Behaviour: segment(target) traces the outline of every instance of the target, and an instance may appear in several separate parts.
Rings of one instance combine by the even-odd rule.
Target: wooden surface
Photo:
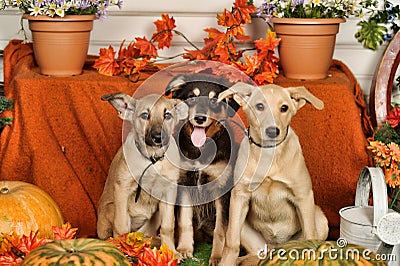
[[[389,44],[383,56],[378,68],[371,86],[369,108],[370,106],[370,113],[371,121],[374,127],[379,126],[385,123],[387,113],[390,111],[392,94],[392,89],[397,69],[399,65],[400,59],[400,30],[394,37]]]

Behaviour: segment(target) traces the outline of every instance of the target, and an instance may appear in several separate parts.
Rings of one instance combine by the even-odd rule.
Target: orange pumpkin
[[[0,232],[8,234],[14,232],[20,235],[24,234],[29,235],[31,231],[39,231],[39,237],[53,238],[52,226],[62,226],[63,222],[63,218],[60,209],[53,199],[44,191],[35,185],[24,182],[16,181],[0,181]]]

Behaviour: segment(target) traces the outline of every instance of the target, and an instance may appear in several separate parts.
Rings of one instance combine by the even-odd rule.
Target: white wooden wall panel
[[[174,17],[176,21],[177,29],[186,35],[193,42],[201,48],[206,34],[202,29],[210,27],[217,27],[216,14],[227,8],[231,7],[233,0],[206,1],[202,0],[155,0],[147,1],[125,0],[122,11],[114,7],[109,13],[108,18],[102,21],[96,21],[92,33],[89,54],[98,54],[100,48],[112,45],[117,49],[122,40],[130,41],[137,37],[145,36],[149,39],[155,28],[153,22],[160,17],[160,13],[167,13]],[[363,48],[354,37],[356,30],[357,19],[348,19],[346,23],[341,24],[334,55],[335,58],[347,64],[356,77],[363,89],[365,95],[368,96],[372,79],[384,48],[382,48],[375,52]],[[18,34],[20,15],[16,10],[0,11],[0,49],[4,49],[10,39],[23,37]],[[192,49],[181,37],[175,36],[172,47],[161,52],[162,56],[170,56],[182,53],[184,48]],[[255,24],[257,29],[251,33],[255,38],[265,37],[264,21],[257,20]],[[168,62],[182,61],[181,57]],[[255,0],[256,5],[262,0]]]

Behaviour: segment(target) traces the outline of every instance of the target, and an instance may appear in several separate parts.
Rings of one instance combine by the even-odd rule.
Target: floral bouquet
[[[66,15],[96,15],[100,20],[106,16],[106,12],[109,7],[115,5],[121,8],[122,4],[122,0],[44,0],[40,1],[34,0],[0,0],[0,10],[3,10],[7,8],[17,8],[24,14],[29,14],[35,16],[40,15],[44,15],[52,17],[58,16],[63,17]]]
[[[400,10],[399,5],[394,6],[391,2],[385,1],[381,7],[378,0],[288,0],[266,0],[258,8],[256,15],[264,17],[268,22],[272,17],[285,18],[347,18],[353,16],[363,19],[356,25],[360,26],[354,37],[367,48],[375,50],[386,41],[390,41],[399,28],[396,21],[400,15]]]
[[[369,139],[369,144],[368,148],[372,154],[374,163],[377,167],[381,167],[384,173],[389,192],[389,197],[391,200],[388,207],[400,212],[400,203],[397,201],[400,194],[400,171],[399,167],[400,161],[400,106],[395,105],[387,116],[386,123],[377,129],[373,138]]]

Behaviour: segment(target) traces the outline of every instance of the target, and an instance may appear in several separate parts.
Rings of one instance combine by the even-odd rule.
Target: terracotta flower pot
[[[32,33],[33,48],[35,60],[39,67],[41,74],[55,76],[68,76],[81,74],[87,55],[89,44],[91,31],[93,27],[93,21],[97,18],[93,15],[68,15],[64,17],[34,16],[24,14],[23,18],[28,20],[30,29]]]
[[[336,39],[340,24],[346,20],[341,18],[321,19],[308,19],[286,18],[274,18],[270,21],[274,24],[274,29],[281,41],[278,47],[278,51],[281,65],[285,76],[292,79],[322,79],[327,77],[329,67],[330,67],[334,51]]]

